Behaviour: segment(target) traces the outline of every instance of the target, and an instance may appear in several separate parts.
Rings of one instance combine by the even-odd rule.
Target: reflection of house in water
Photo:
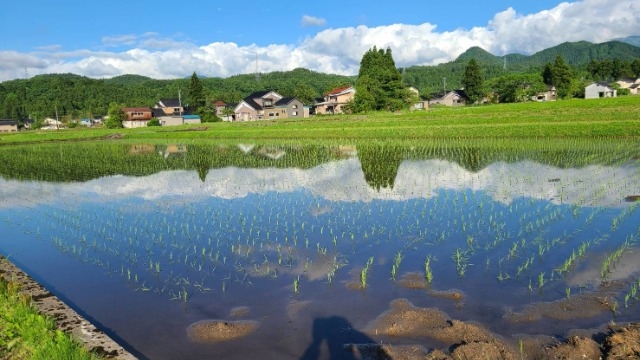
[[[244,155],[245,153],[245,155],[251,152],[255,146],[256,145],[248,144],[238,144],[237,146]]]
[[[169,157],[170,155],[175,154],[185,154],[187,153],[187,149],[186,145],[174,144],[172,145],[168,145],[165,149],[164,151],[159,151],[158,153],[164,157],[165,159]]]
[[[357,149],[355,145],[339,145],[335,151],[337,156],[341,158],[349,158],[357,156]]]
[[[151,154],[155,152],[155,145],[151,144],[134,144],[130,146],[129,154],[137,155],[146,154]]]
[[[277,160],[283,157],[287,153],[284,151],[285,150],[266,147],[263,147],[258,150],[258,154],[264,156],[273,160]]]

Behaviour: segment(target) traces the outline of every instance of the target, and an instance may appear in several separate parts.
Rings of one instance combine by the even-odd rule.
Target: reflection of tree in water
[[[316,318],[313,323],[313,337],[312,341],[300,359],[305,360],[330,359],[332,360],[339,359],[351,360],[349,359],[356,359],[356,355],[344,347],[349,344],[370,344],[375,342],[365,334],[353,328],[352,326],[345,318],[337,316],[322,318]],[[323,348],[328,350],[328,354],[322,352]],[[388,356],[379,356],[380,359],[388,358]]]
[[[382,188],[393,188],[394,183],[400,164],[403,160],[403,148],[395,146],[373,145],[357,146],[358,155],[364,175],[367,184],[378,191]]]

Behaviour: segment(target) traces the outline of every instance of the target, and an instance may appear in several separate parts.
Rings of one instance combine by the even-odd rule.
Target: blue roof
[[[184,115],[183,118],[186,119],[200,119],[200,116],[198,115]]]

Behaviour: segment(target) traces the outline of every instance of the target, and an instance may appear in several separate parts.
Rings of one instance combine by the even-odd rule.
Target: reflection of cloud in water
[[[573,271],[568,274],[565,279],[568,286],[593,286],[598,285],[602,281],[601,276],[602,261],[604,260],[604,255],[590,260],[584,267]],[[612,268],[612,272],[607,277],[607,281],[623,280],[640,273],[640,248],[634,247],[622,255]]]
[[[593,166],[577,169],[561,169],[528,161],[513,163],[495,163],[476,173],[470,172],[455,163],[441,160],[405,161],[400,165],[393,188],[372,189],[366,182],[357,158],[328,163],[309,169],[288,168],[282,169],[269,168],[251,169],[230,167],[210,170],[204,183],[200,181],[197,172],[183,170],[163,172],[144,177],[112,176],[80,183],[52,183],[24,182],[0,179],[0,207],[29,206],[35,204],[52,201],[57,198],[68,198],[77,201],[108,201],[119,198],[134,197],[150,200],[175,197],[174,201],[179,202],[178,197],[188,201],[207,196],[229,199],[241,198],[253,193],[307,191],[331,201],[344,201],[401,200],[432,197],[438,189],[486,191],[497,201],[508,203],[519,197],[527,197],[560,203],[593,206],[626,206],[623,202],[625,196],[640,193],[635,177],[637,169],[633,167],[613,167]]]

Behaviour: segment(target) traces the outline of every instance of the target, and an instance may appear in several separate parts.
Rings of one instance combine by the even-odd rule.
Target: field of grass
[[[351,115],[322,116],[301,120],[268,120],[249,122],[215,123],[174,127],[153,127],[134,129],[67,129],[60,131],[30,131],[11,134],[0,134],[0,144],[101,138],[116,133],[128,139],[159,139],[276,140],[385,140],[461,139],[502,138],[540,138],[635,137],[640,136],[640,95],[614,98],[589,100],[578,99],[543,103],[502,104],[456,108],[434,108],[427,111],[417,111],[394,113],[375,113]]]
[[[0,359],[85,359],[99,359],[99,357],[89,353],[82,345],[72,339],[62,331],[55,329],[55,325],[52,319],[40,315],[35,307],[31,305],[30,298],[20,294],[17,283],[7,282],[0,278]]]

